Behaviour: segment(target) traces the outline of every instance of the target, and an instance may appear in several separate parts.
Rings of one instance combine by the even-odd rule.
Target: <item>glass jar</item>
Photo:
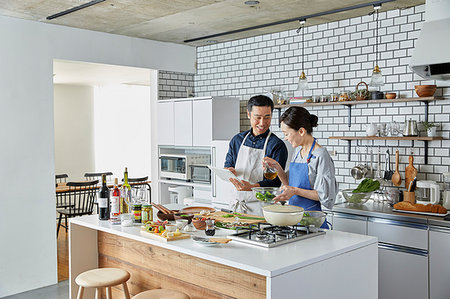
[[[153,212],[152,205],[144,205],[142,206],[141,217],[142,223],[145,223],[149,221],[153,221]]]
[[[339,100],[337,101],[349,101],[351,100],[350,95],[350,93],[349,92],[344,90],[345,91],[341,91],[339,95]]]
[[[213,236],[215,233],[215,220],[213,219],[207,219],[206,221],[205,219],[206,226],[205,230],[205,234],[209,236]]]
[[[141,217],[142,205],[140,204],[133,204],[132,207],[132,213],[134,216],[134,223],[141,223]]]
[[[339,100],[339,94],[337,93],[331,93],[329,99],[330,97],[330,102],[335,102]]]

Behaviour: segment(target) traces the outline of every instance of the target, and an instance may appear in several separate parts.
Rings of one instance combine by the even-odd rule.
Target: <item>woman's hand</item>
[[[240,180],[240,181],[233,178],[229,178],[230,182],[235,186],[238,191],[252,191],[251,187],[252,188],[257,186],[257,185],[249,183],[249,182],[244,180]]]
[[[267,165],[272,168],[274,168],[279,172],[283,171],[283,169],[279,163],[275,160],[269,157],[264,157],[262,161],[262,164],[263,168]]]
[[[292,196],[296,194],[298,188],[290,186],[282,186],[281,189],[284,190],[283,193],[274,198],[275,203],[276,202],[285,201],[289,201],[289,200]]]

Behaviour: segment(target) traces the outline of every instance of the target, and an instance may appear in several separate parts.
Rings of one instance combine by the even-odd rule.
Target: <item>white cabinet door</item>
[[[365,235],[367,234],[367,218],[362,216],[358,216],[349,214],[339,213],[333,212],[333,230],[341,231],[360,234]]]
[[[193,120],[193,130],[192,134],[193,138],[193,146],[211,146],[212,136],[212,129],[213,131],[212,123],[212,100],[210,99],[208,100],[198,100],[193,102],[192,110]]]
[[[174,145],[179,146],[192,146],[192,100],[184,100],[182,101],[173,101],[174,109]]]
[[[429,257],[430,279],[430,299],[435,299],[448,298],[450,293],[450,260],[449,256],[450,244],[450,228],[438,227],[430,226],[429,237]]]
[[[158,133],[158,144],[163,145],[174,145],[174,105],[172,101],[162,101],[157,103],[158,111],[157,123],[158,127],[157,129]]]
[[[400,247],[379,243],[379,286],[379,299],[407,298],[410,299],[424,299],[428,298],[428,259],[426,255],[422,255],[415,253],[404,247]],[[449,284],[447,279],[446,284]]]

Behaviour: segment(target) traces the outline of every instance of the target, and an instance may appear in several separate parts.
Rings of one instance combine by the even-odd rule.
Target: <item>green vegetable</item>
[[[160,232],[164,231],[164,226],[159,226],[158,229],[159,233]]]
[[[261,201],[271,201],[274,197],[275,199],[275,195],[271,194],[271,193],[267,191],[263,194],[260,192],[256,192],[255,195],[256,198]]]
[[[263,201],[264,201],[265,197],[264,196],[261,192],[256,192],[256,193],[255,195],[258,200]]]
[[[357,188],[352,191],[353,193],[372,192],[379,189],[380,187],[380,182],[377,180],[373,180],[369,178],[366,178],[359,184]],[[358,199],[361,200],[361,198]]]
[[[230,218],[235,216],[232,214],[225,214],[227,215],[222,215],[223,218]]]

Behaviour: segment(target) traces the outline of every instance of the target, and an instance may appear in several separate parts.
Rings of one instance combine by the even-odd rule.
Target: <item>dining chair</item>
[[[56,174],[55,177],[55,182],[56,184],[64,182],[66,182],[66,181],[68,177],[68,175],[66,174]]]
[[[100,172],[96,173],[85,173],[84,176],[87,181],[97,180],[101,181],[101,178],[103,174],[105,174],[107,178],[107,181],[110,181],[113,174],[112,172]]]
[[[58,193],[66,194],[67,200],[64,206],[56,209],[59,214],[58,224],[57,229],[57,237],[59,233],[59,230],[61,226],[65,228],[67,233],[68,225],[68,218],[79,216],[92,214],[94,206],[94,202],[96,197],[97,186],[98,180],[82,182],[68,182],[67,184],[68,190],[63,192]],[[65,225],[61,225],[62,217],[66,218],[65,219]]]
[[[148,179],[148,176],[144,177],[138,178],[128,178],[128,181],[131,187],[132,197],[134,199],[139,199],[140,202],[151,203],[151,188],[150,184],[147,183]]]

